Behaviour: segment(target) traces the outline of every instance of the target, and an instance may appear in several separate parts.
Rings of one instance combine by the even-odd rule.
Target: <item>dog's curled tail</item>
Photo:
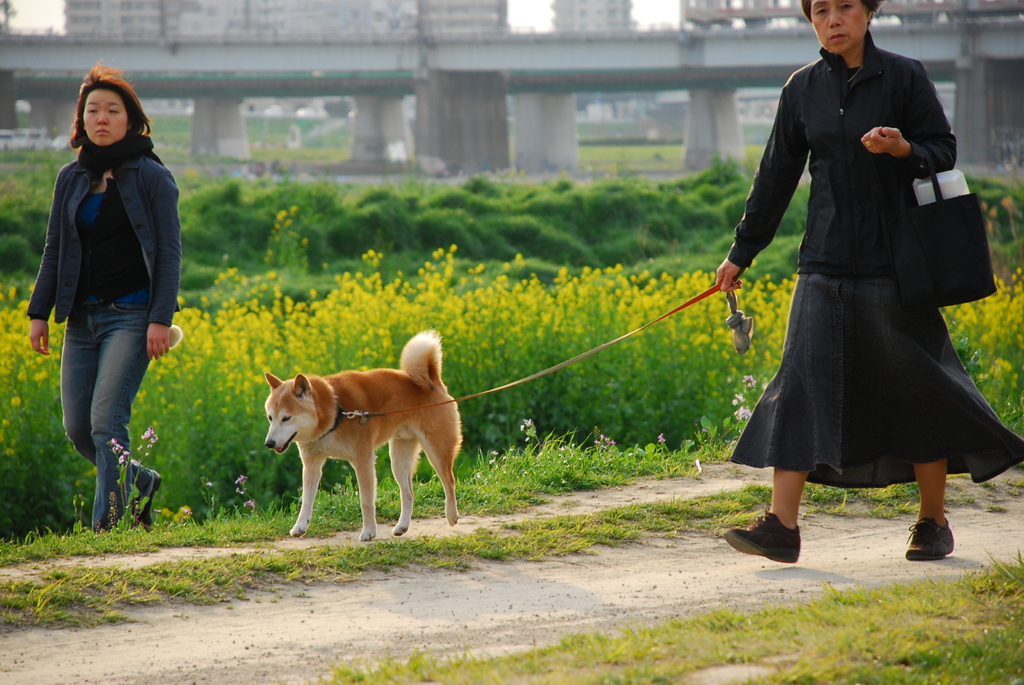
[[[401,357],[401,367],[416,385],[426,388],[444,387],[441,380],[442,362],[441,336],[435,330],[428,330],[419,333],[409,340],[403,350]]]

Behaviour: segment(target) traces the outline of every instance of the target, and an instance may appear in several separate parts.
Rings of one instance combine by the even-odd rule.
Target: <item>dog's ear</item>
[[[265,372],[265,378],[268,383],[272,389],[275,389],[281,385],[282,385],[283,381],[279,378],[269,372]]]
[[[298,374],[295,378],[293,386],[293,391],[296,397],[297,398],[301,399],[312,390],[311,385],[307,377],[302,374]]]

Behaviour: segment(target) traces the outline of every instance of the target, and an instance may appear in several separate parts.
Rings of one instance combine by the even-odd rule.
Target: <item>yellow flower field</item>
[[[249,278],[227,271],[213,290],[237,295],[183,309],[174,319],[187,334],[181,345],[151,367],[135,407],[131,433],[135,441],[151,425],[161,439],[149,460],[164,476],[161,507],[195,506],[206,483],[214,483],[221,502],[230,505],[235,477],[249,475],[249,492],[265,502],[297,489],[301,474],[295,450],[279,456],[264,448],[265,370],[285,378],[297,372],[328,374],[342,369],[396,366],[403,345],[415,332],[432,327],[444,336],[444,380],[456,398],[495,387],[553,365],[636,328],[705,290],[713,283],[713,274],[627,276],[622,269],[588,270],[575,277],[564,270],[553,285],[509,278],[503,271],[479,267],[456,274],[453,250],[437,252],[415,277],[383,282],[374,269],[379,254],[366,255],[367,274],[339,274],[333,290],[297,304],[280,293],[281,275],[273,272]],[[693,437],[705,415],[717,426],[733,420],[739,394],[750,408],[779,363],[792,285],[760,279],[740,291],[740,307],[756,319],[754,346],[744,357],[733,351],[725,298],[720,293],[599,354],[530,384],[461,403],[466,442],[463,461],[521,440],[520,423],[532,418],[540,434],[571,432],[584,441],[596,430],[622,444],[647,444],[663,433],[671,448]],[[0,287],[0,372],[8,389],[0,408],[0,530],[9,530],[18,507],[38,507],[41,500],[66,511],[75,493],[92,493],[89,465],[74,454],[62,431],[59,398],[59,361],[63,325],[51,326],[51,357],[33,354],[27,339],[26,294]],[[992,298],[946,311],[955,341],[980,353],[969,366],[995,409],[1019,431],[1023,425],[1020,378],[1024,365],[1024,298],[1020,298],[1021,271]],[[748,375],[758,382],[754,390],[743,384]]]

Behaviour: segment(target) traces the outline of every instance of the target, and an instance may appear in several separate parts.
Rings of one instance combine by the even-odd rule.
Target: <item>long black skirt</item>
[[[878,487],[915,480],[913,465],[947,459],[949,474],[969,473],[975,482],[986,481],[1024,460],[1024,440],[1006,428],[965,371],[953,347],[944,319],[938,310],[904,311],[899,305],[895,282],[887,278],[840,278],[813,274],[799,276],[795,287],[780,370],[768,384],[735,448],[731,461],[754,467],[772,467],[809,473],[808,481],[842,487]]]

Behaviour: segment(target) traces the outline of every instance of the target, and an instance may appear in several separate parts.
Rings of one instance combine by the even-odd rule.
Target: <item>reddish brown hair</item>
[[[860,0],[865,8],[873,17],[879,10],[884,1],[885,0]],[[810,15],[812,0],[801,0],[802,10],[806,18],[810,21],[811,17]]]
[[[84,126],[84,109],[89,94],[100,89],[117,92],[122,98],[129,121],[127,135],[149,136],[151,131],[151,122],[144,112],[139,98],[133,88],[123,76],[123,71],[97,64],[90,71],[84,79],[79,92],[75,119],[71,127],[70,144],[71,148],[77,148],[89,141]]]

